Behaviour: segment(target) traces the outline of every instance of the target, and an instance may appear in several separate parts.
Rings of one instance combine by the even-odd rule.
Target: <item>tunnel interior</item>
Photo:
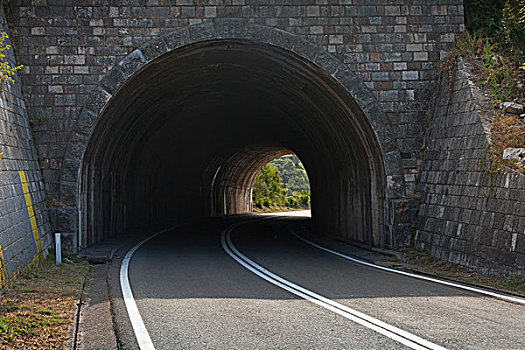
[[[81,245],[88,246],[107,237],[115,236],[132,227],[251,212],[251,192],[257,172],[269,161],[282,155],[296,153],[307,170],[311,188],[312,221],[319,232],[375,246],[384,244],[384,169],[379,145],[370,124],[347,90],[316,65],[284,49],[247,40],[215,40],[188,45],[161,56],[132,75],[107,104],[99,118],[85,153],[81,171],[79,194],[81,213]]]

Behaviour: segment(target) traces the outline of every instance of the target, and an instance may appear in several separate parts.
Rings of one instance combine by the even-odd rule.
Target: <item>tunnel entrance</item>
[[[377,110],[377,105],[363,102],[364,97],[350,94],[347,88],[317,64],[281,47],[247,39],[215,39],[188,44],[162,54],[137,68],[112,95],[97,114],[87,111],[96,122],[88,136],[78,180],[79,236],[78,246],[81,248],[122,232],[128,227],[250,212],[253,182],[258,170],[271,159],[290,153],[297,154],[308,171],[311,188],[311,206],[313,223],[320,233],[375,246],[388,244],[387,203],[385,197],[388,187],[384,164],[385,147],[377,138],[386,132],[383,127],[371,124],[369,114]]]

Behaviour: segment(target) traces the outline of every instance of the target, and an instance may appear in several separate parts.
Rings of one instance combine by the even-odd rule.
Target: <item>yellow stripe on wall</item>
[[[0,288],[7,284],[8,280],[8,276],[7,272],[6,265],[1,245],[0,246]]]
[[[25,173],[24,171],[19,171],[20,178],[25,199],[31,225],[36,246],[37,250],[37,258],[43,258],[42,248],[35,216],[32,204],[28,186]]]

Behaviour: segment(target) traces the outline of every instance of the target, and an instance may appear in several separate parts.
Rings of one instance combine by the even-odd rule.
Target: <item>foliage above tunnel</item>
[[[453,84],[453,70],[456,64],[456,59],[460,56],[467,60],[474,81],[490,99],[494,109],[490,111],[489,135],[491,142],[488,150],[489,154],[483,162],[482,167],[489,176],[494,176],[506,166],[521,172],[525,172],[522,161],[515,157],[504,156],[506,150],[521,149],[525,144],[525,135],[522,130],[523,126],[523,108],[525,101],[525,0],[488,1],[484,0],[466,0],[466,23],[468,31],[461,36],[456,37],[455,45],[448,56],[438,66],[438,75],[447,81],[449,93]]]

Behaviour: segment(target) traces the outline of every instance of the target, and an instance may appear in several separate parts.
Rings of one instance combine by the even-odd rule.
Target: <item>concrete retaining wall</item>
[[[487,170],[488,119],[494,111],[489,98],[483,95],[469,74],[469,65],[460,60],[449,92],[446,80],[442,82],[434,96],[433,107],[429,117],[422,167],[418,189],[422,196],[419,211],[420,222],[415,241],[417,246],[428,251],[434,256],[473,268],[484,273],[497,274],[517,274],[525,276],[525,175],[507,169],[499,173],[492,173]]]
[[[2,155],[0,162],[0,287],[18,271],[36,259],[44,257],[47,253],[48,248],[52,242],[50,226],[46,208],[44,187],[40,168],[38,162],[25,104],[18,77],[15,77],[15,83],[0,85],[0,151]],[[0,9],[0,32],[9,32],[5,24],[5,17],[2,9]],[[6,55],[9,62],[14,62],[13,50],[9,50]]]

